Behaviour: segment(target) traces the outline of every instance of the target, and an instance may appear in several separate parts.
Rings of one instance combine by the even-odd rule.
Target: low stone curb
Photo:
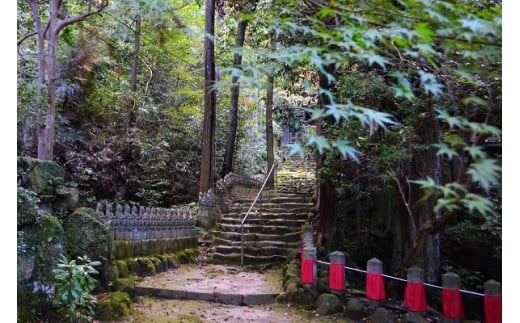
[[[257,305],[269,305],[274,303],[276,298],[280,294],[230,294],[217,292],[213,293],[203,292],[197,292],[182,290],[175,290],[147,287],[135,287],[137,295],[144,296],[151,296],[166,299],[179,299],[203,301],[213,302],[230,305],[244,306]]]

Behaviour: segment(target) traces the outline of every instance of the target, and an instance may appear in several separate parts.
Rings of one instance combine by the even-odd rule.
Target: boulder
[[[63,184],[65,173],[63,168],[55,162],[47,160],[43,160],[27,157],[18,157],[17,163],[18,179],[19,185],[25,188],[30,188],[41,197],[52,196],[55,192],[55,186]]]
[[[55,287],[55,282],[53,270],[61,257],[65,252],[65,236],[64,231],[59,221],[56,217],[44,214],[38,220],[35,224],[24,228],[17,232],[17,286],[18,316],[21,321],[34,321],[40,316],[48,316],[52,306],[51,302]]]
[[[371,323],[392,323],[394,322],[394,318],[392,314],[387,310],[385,308],[379,307],[373,313],[369,318],[368,322]]]
[[[414,312],[408,312],[403,316],[402,321],[402,322],[417,323],[427,323],[430,322],[418,313]]]
[[[363,319],[365,316],[365,308],[363,304],[357,299],[351,299],[347,302],[346,307],[346,313],[347,317],[355,321],[359,321]]]
[[[25,226],[34,224],[37,218],[40,214],[40,209],[39,211],[38,204],[39,200],[36,193],[31,190],[23,188],[18,185],[17,192],[17,225],[18,229],[19,229]]]
[[[79,256],[87,255],[92,261],[100,261],[101,265],[95,268],[101,273],[95,276],[99,281],[103,289],[106,289],[111,279],[112,255],[112,237],[109,228],[104,224],[97,220],[95,211],[89,208],[82,207],[77,209],[67,217],[64,224],[67,247],[70,259],[74,259]]]
[[[328,315],[338,313],[343,311],[343,306],[341,302],[337,296],[333,294],[324,293],[319,296],[315,304],[317,313],[320,315]]]
[[[108,293],[106,298],[98,301],[98,305],[95,318],[103,322],[112,321],[120,321],[128,319],[133,310],[133,306],[132,301],[128,293],[117,291],[119,292]]]

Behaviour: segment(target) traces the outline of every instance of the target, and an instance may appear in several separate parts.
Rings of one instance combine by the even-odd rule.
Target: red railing
[[[366,270],[345,266],[345,254],[338,251],[331,253],[329,262],[317,260],[317,251],[313,244],[313,231],[311,226],[305,226],[303,232],[303,238],[301,248],[301,282],[307,288],[316,288],[317,276],[317,264],[329,266],[329,287],[331,291],[341,292],[345,291],[345,271],[349,270],[366,274],[366,283],[365,287],[367,300],[381,301],[386,298],[383,278],[405,282],[404,306],[408,311],[420,312],[428,310],[425,286],[440,289],[442,293],[442,311],[444,318],[459,320],[464,318],[464,311],[461,298],[462,293],[483,297],[484,323],[497,323],[502,322],[502,309],[501,284],[493,279],[484,283],[485,293],[481,293],[460,289],[460,277],[452,272],[442,275],[442,286],[433,285],[424,282],[424,271],[419,267],[412,267],[407,270],[407,279],[382,274],[383,263],[376,258],[368,260]]]

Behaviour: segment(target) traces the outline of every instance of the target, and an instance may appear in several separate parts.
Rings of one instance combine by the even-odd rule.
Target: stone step
[[[301,228],[297,228],[284,226],[266,226],[250,224],[244,223],[243,230],[244,234],[247,233],[259,233],[268,234],[283,235],[288,233],[292,233],[296,231],[301,231]],[[226,224],[220,223],[218,226],[221,232],[234,232],[241,233],[241,226],[239,225]]]
[[[258,265],[273,264],[282,263],[287,261],[287,256],[285,255],[256,256],[244,254],[244,265]],[[239,253],[223,254],[216,252],[213,255],[213,261],[217,263],[234,264],[240,264],[241,258],[241,254]]]
[[[250,215],[244,224],[257,225],[276,226],[281,225],[293,228],[301,228],[301,226],[305,224],[306,220],[306,214],[301,214],[299,215],[288,213],[280,218],[280,214],[276,214],[275,218],[268,216],[262,215],[257,217]],[[234,225],[240,225],[243,215],[239,214],[235,214],[238,215],[229,217],[227,213],[220,220],[221,224]]]
[[[266,204],[271,204],[294,203],[301,203],[306,204],[310,202],[308,197],[303,195],[297,196],[296,195],[290,196],[279,196],[269,195],[267,196],[263,195],[262,199],[258,199],[255,204],[256,205],[261,204],[259,203]],[[241,197],[233,200],[233,205],[238,204],[245,204],[250,205],[254,202],[254,198],[245,197]]]
[[[254,233],[244,233],[244,241],[251,241],[255,242],[262,241],[273,241],[278,240],[286,242],[297,242],[301,241],[302,230],[295,232],[287,233],[282,235],[276,234]],[[222,239],[236,241],[241,241],[241,236],[240,232],[230,232],[214,231],[210,231],[214,236]]]
[[[256,248],[271,247],[281,247],[291,249],[299,248],[301,244],[301,241],[289,242],[282,241],[278,240],[266,240],[262,241],[247,241],[243,244]],[[238,240],[239,241],[232,240],[228,240],[221,238],[214,238],[213,244],[216,246],[222,245],[223,246],[229,246],[240,247],[242,241]]]
[[[268,246],[259,248],[254,247],[244,244],[244,255],[259,256],[285,255],[292,249],[288,248],[272,246]],[[226,255],[235,253],[240,254],[241,252],[241,246],[231,246],[219,245],[215,247],[215,253],[218,253]]]
[[[251,212],[248,217],[246,221],[248,222],[251,220],[271,220],[281,222],[285,220],[291,221],[292,220],[305,220],[307,217],[307,213],[279,213],[257,212]],[[245,217],[246,212],[236,213],[238,212],[230,212],[224,213],[221,217],[221,222],[223,219],[232,220],[230,219],[241,221]]]
[[[277,214],[284,213],[291,213],[295,214],[300,213],[306,213],[310,208],[314,207],[314,203],[309,203],[305,205],[299,204],[290,205],[284,204],[280,205],[274,204],[268,205],[264,204],[262,205],[258,205],[252,208],[250,214],[253,213]],[[234,206],[230,206],[227,213],[236,213],[245,214],[249,210],[249,206],[241,205]]]

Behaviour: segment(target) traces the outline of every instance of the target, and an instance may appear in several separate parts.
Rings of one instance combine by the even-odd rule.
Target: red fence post
[[[383,266],[382,262],[378,258],[373,258],[367,261],[366,289],[366,293],[367,299],[374,300],[380,300],[385,299],[386,295],[382,276]]]
[[[345,256],[341,251],[336,251],[331,253],[330,257],[329,278],[329,289],[332,290],[341,292],[345,290]]]
[[[464,313],[462,303],[460,289],[460,278],[457,274],[451,273],[447,273],[442,276],[442,304],[443,314],[446,319],[446,322],[452,323],[459,322],[464,317]]]
[[[415,266],[407,269],[407,281],[405,293],[405,307],[409,310],[415,312],[423,311],[427,310],[427,306],[425,290],[424,285],[424,271],[420,268]]]
[[[484,301],[484,323],[502,323],[502,306],[501,287],[501,283],[494,280],[489,280],[484,283],[484,294],[485,292]]]
[[[301,262],[301,280],[302,284],[306,287],[311,287],[316,284],[317,266],[316,262],[317,258],[317,253],[316,248],[312,247],[304,247],[303,258]]]

